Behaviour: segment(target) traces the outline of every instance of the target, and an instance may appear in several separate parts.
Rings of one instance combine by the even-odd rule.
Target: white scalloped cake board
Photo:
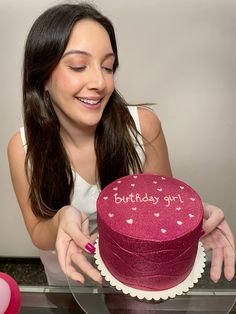
[[[165,300],[169,298],[173,298],[177,295],[180,295],[187,291],[195,285],[198,281],[204,271],[205,263],[206,259],[204,249],[202,243],[199,241],[198,249],[194,265],[191,272],[185,280],[176,286],[169,289],[158,291],[153,291],[139,290],[128,286],[118,281],[108,270],[103,262],[102,258],[101,258],[99,250],[98,240],[97,238],[95,245],[96,249],[95,256],[95,261],[98,266],[98,268],[107,281],[118,290],[121,290],[124,294],[129,294],[133,297],[138,297],[139,299],[143,299],[152,300],[150,299],[158,300],[162,299]]]

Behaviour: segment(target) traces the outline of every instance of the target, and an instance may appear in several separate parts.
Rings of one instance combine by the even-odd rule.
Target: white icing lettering
[[[180,203],[184,203],[182,199],[181,200],[181,195],[179,193],[178,195],[180,202]]]
[[[179,200],[180,203],[183,203],[183,199],[182,201],[181,197],[179,193],[177,196],[170,195],[166,196],[164,196],[164,200],[166,201],[166,205],[164,206],[169,207],[171,203],[171,202],[175,202],[175,201]],[[178,210],[177,207],[176,209]]]
[[[115,193],[114,195],[115,199],[115,203],[118,204],[122,202],[127,203],[127,200],[126,202],[125,197],[116,196],[119,194]]]
[[[127,196],[119,196],[118,193],[115,193],[114,196],[114,200],[116,204],[122,203],[126,203],[131,202],[131,203],[138,202],[149,202],[155,205],[159,202],[159,197],[153,196],[151,196],[146,193],[143,195],[139,195],[139,193],[136,193],[135,195],[132,193],[131,193]]]

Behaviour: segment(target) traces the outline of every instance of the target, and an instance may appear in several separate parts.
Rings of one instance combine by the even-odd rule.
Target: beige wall
[[[129,102],[158,102],[156,110],[162,121],[168,144],[174,174],[196,188],[203,199],[216,204],[225,210],[227,218],[236,234],[236,208],[235,203],[236,181],[236,69],[236,0],[163,0],[131,1],[121,0],[117,1],[99,0],[94,2],[110,17],[116,27],[121,66],[117,78],[117,86]],[[24,41],[33,20],[43,10],[52,4],[60,2],[47,0],[36,1],[28,0],[1,0],[0,9],[0,31],[1,45],[0,54],[1,66],[0,83],[1,89],[0,124],[1,148],[1,200],[2,204],[0,226],[0,256],[32,256],[37,255],[26,232],[20,212],[11,186],[6,155],[6,148],[9,137],[22,126],[21,115],[21,63]]]

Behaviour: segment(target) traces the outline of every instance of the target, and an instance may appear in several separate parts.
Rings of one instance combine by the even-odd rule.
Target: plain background
[[[185,181],[198,191],[203,200],[215,204],[224,209],[227,219],[236,235],[236,210],[235,206],[236,192],[236,38],[236,1],[224,0],[121,0],[117,1],[100,0],[93,1],[101,11],[111,19],[116,30],[120,60],[120,68],[116,78],[118,88],[129,103],[153,102],[158,104],[155,109],[162,122],[168,145],[174,175]],[[1,100],[0,110],[1,122],[0,126],[1,148],[1,185],[0,256],[38,256],[37,250],[32,245],[28,235],[13,191],[9,174],[6,150],[9,139],[22,126],[21,109],[21,67],[24,43],[28,32],[35,18],[45,9],[63,1],[1,0],[0,7],[0,29],[1,47],[0,52],[1,72],[0,76]]]

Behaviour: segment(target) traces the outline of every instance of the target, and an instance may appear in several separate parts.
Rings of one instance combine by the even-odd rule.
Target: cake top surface
[[[97,201],[97,210],[99,218],[104,222],[113,230],[126,236],[134,238],[165,241],[178,238],[195,229],[203,219],[203,208],[201,200],[198,194],[187,184],[179,180],[172,178],[155,174],[136,174],[123,177],[113,182],[103,189],[100,194]]]

